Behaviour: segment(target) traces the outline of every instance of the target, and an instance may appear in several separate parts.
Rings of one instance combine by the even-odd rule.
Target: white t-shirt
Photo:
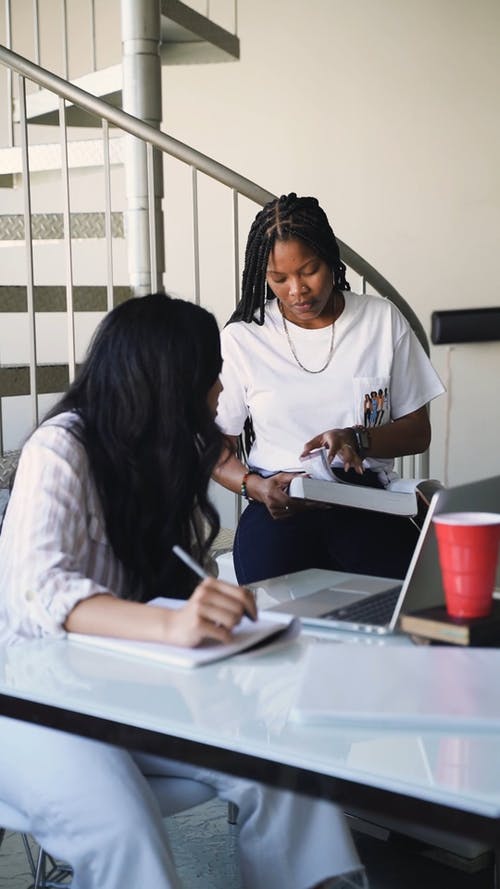
[[[306,442],[326,430],[357,425],[382,425],[418,409],[443,392],[444,388],[422,347],[406,320],[393,303],[382,297],[346,292],[344,310],[335,323],[333,356],[326,370],[316,374],[307,373],[297,363],[292,354],[276,298],[267,302],[264,326],[243,322],[230,323],[222,332],[223,367],[221,377],[224,389],[219,398],[217,421],[227,435],[240,435],[247,417],[251,414],[256,438],[249,456],[250,467],[265,474],[283,470],[300,470],[299,456]],[[306,329],[287,321],[288,330],[300,362],[310,370],[321,368],[327,359],[331,341],[331,326],[318,329]],[[365,459],[365,467],[391,472],[393,459]]]

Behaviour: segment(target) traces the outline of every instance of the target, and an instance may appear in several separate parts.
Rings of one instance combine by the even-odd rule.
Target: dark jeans
[[[400,578],[405,576],[419,533],[418,528],[407,518],[379,512],[334,506],[328,509],[308,510],[284,519],[274,520],[261,502],[251,501],[243,512],[236,533],[233,552],[236,575],[239,583],[243,584],[311,568],[319,568]]]

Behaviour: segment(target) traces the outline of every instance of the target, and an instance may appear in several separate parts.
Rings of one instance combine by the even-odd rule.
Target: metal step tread
[[[105,212],[75,212],[70,214],[71,228],[71,238],[76,239],[104,239],[106,235],[106,223]],[[54,212],[32,214],[31,219],[32,237],[34,241],[55,240],[62,240],[64,236],[64,217],[62,213]],[[23,241],[25,237],[23,214],[0,214],[0,247],[2,241]],[[124,238],[124,227],[123,212],[114,210],[111,214],[111,233],[113,238]]]
[[[88,139],[68,141],[68,165],[70,169],[81,168],[101,168],[104,163],[103,138]],[[40,144],[33,144],[29,146],[29,168],[31,174],[53,170],[61,171],[61,146],[60,141]],[[0,176],[22,173],[23,167],[21,146],[0,148]],[[122,135],[112,133],[109,143],[110,165],[119,165],[124,163],[124,140]]]
[[[108,294],[106,285],[74,285],[72,289],[73,301],[73,308],[75,312],[106,312],[108,307],[107,302]],[[34,302],[35,312],[65,312],[67,308],[67,294],[65,285],[34,285]],[[28,311],[28,291],[26,285],[0,285],[0,313],[22,313]],[[129,285],[113,285],[113,306],[130,299],[132,295]]]
[[[55,365],[38,365],[36,369],[36,390],[38,395],[45,394],[51,394],[65,391],[69,385],[69,369],[67,364]],[[29,365],[19,365],[17,366],[0,366],[0,397],[23,396],[30,395]]]

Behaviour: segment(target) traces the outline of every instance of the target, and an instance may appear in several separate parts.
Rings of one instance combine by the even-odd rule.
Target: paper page
[[[415,493],[417,486],[423,480],[419,478],[396,478],[389,482],[385,490],[404,493]]]
[[[327,481],[340,483],[340,481],[332,471],[327,458],[327,452],[325,448],[321,447],[313,450],[307,456],[300,457],[300,461],[305,473],[312,478]]]

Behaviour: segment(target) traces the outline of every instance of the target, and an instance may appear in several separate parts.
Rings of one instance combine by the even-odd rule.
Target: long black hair
[[[170,553],[176,543],[203,559],[220,528],[218,514],[206,495],[212,471],[221,454],[223,440],[207,403],[207,392],[217,380],[222,365],[218,327],[214,315],[191,303],[159,293],[128,300],[111,311],[99,325],[75,382],[48,415],[52,418],[64,411],[76,411],[82,422],[73,429],[85,448],[105,518],[107,534],[113,550],[126,569],[128,581],[127,597],[145,601],[158,594],[187,597],[194,587],[194,575]],[[202,521],[192,518],[196,509]]]
[[[252,225],[248,236],[242,282],[241,300],[228,323],[236,321],[255,322],[262,325],[264,321],[266,299],[272,299],[274,295],[266,283],[266,275],[269,256],[277,240],[282,241],[297,239],[304,241],[331,268],[337,289],[344,290],[351,289],[345,278],[346,266],[341,262],[339,247],[327,217],[315,197],[298,197],[294,192],[269,201],[257,215]]]

